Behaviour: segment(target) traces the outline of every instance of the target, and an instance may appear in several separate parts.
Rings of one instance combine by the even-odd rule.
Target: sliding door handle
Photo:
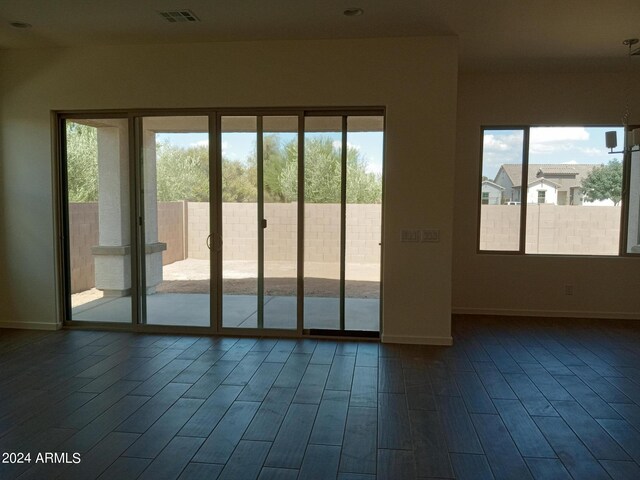
[[[216,234],[219,241],[217,245],[215,243],[214,245],[214,249],[217,253],[218,252],[222,250],[222,243],[223,245],[222,235],[218,234]],[[209,234],[206,240],[207,247],[210,251],[211,249],[211,240],[212,234]]]
[[[262,222],[262,228],[265,229],[267,228],[267,219],[263,219]]]

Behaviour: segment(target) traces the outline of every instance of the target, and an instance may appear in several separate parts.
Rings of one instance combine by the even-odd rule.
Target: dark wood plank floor
[[[454,319],[454,347],[446,348],[352,342],[178,336],[87,331],[36,332],[0,329],[0,452],[31,452],[31,464],[0,464],[0,478],[41,479],[58,478],[83,479],[367,479],[455,478],[464,479],[640,479],[640,326],[618,321],[559,320],[463,317]],[[80,464],[35,464],[38,452],[81,453]]]

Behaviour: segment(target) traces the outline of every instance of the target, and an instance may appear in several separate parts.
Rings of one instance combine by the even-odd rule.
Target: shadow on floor
[[[210,289],[210,280],[165,280],[157,289],[157,293],[208,293]],[[331,279],[308,277],[304,279],[305,291],[305,297],[327,297],[338,296],[340,291],[340,283],[338,279]],[[354,298],[373,299],[379,298],[380,292],[380,283],[372,281],[359,281],[347,280],[345,286],[346,296]],[[292,278],[268,277],[264,279],[265,289],[265,295],[276,296],[286,296],[294,294],[297,290],[297,279]],[[257,278],[244,278],[242,279],[223,279],[223,292],[230,295],[255,294],[257,289]]]

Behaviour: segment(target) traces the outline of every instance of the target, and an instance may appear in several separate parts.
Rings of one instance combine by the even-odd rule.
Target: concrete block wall
[[[621,207],[573,206],[535,205],[527,207],[527,253],[550,253],[608,255],[617,255],[619,250],[619,243],[621,212]]]
[[[209,202],[159,202],[158,207],[158,240],[167,244],[167,250],[163,252],[163,265],[189,258],[209,260],[207,237],[209,233]],[[95,287],[94,259],[90,248],[98,244],[98,203],[70,204],[70,221],[73,293]],[[340,204],[307,204],[305,208],[305,261],[336,263],[340,260]],[[348,204],[347,208],[346,257],[348,263],[380,263],[381,222],[381,204]],[[223,259],[228,260],[257,260],[257,203],[223,203]],[[284,261],[295,262],[297,258],[297,203],[280,204],[276,203],[266,203],[264,211],[268,224],[265,234],[265,260],[270,261]]]
[[[209,260],[209,250],[207,247],[207,239],[210,230],[209,211],[209,202],[188,202],[187,207],[187,225],[188,239],[187,254],[188,258],[201,259]]]
[[[71,274],[71,293],[76,293],[90,289],[95,286],[95,268],[93,256],[91,252],[91,248],[99,243],[99,239],[98,205],[96,201],[91,203],[69,203],[69,231]]]
[[[91,247],[99,245],[99,208],[97,202],[89,202],[85,203],[69,203],[69,228],[71,272],[71,293],[78,293],[95,287],[95,259],[91,252]],[[163,265],[184,259],[183,224],[183,214],[184,202],[161,202],[158,206],[158,217],[159,241],[167,243],[167,250],[163,252]]]
[[[264,217],[269,220],[264,233],[265,257],[265,261],[287,261],[295,263],[297,259],[297,228],[298,224],[297,217],[298,202],[285,204],[277,203],[265,203],[264,208]]]
[[[346,263],[380,263],[382,230],[381,204],[347,204],[346,209]]]
[[[517,250],[519,246],[520,218],[520,210],[519,206],[513,205],[484,205],[481,207],[480,228],[480,250]]]
[[[340,256],[340,204],[307,204],[305,208],[305,261],[338,263]],[[381,223],[381,205],[347,205],[346,253],[348,262],[361,263],[378,263],[380,259]],[[265,259],[275,261],[297,261],[297,202],[289,204],[265,204],[265,216],[268,220],[268,225],[265,231]],[[257,210],[254,204],[225,204],[225,214],[223,222],[224,236],[224,258],[229,260],[254,259],[257,246],[256,219]]]
[[[187,202],[179,201],[177,202],[160,202],[158,205],[158,241],[167,244],[167,249],[162,254],[162,265],[166,265],[186,258],[184,245],[185,231],[184,215]]]
[[[222,207],[223,229],[223,260],[257,260],[258,241],[257,236],[257,203],[228,203],[224,202]]]
[[[340,259],[340,213],[341,209],[339,204],[305,204],[305,243],[304,260],[310,262],[318,262],[339,263]]]
[[[621,207],[539,205],[533,204],[527,206],[527,221],[526,252],[544,254],[614,255],[618,253],[619,243]],[[518,206],[503,206],[483,205],[481,213],[481,249],[509,250],[518,248],[519,210]]]

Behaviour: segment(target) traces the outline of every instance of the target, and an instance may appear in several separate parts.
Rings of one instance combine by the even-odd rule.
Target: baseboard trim
[[[62,325],[58,323],[52,324],[53,323],[35,322],[0,322],[0,328],[11,329],[38,330],[54,331],[62,328]]]
[[[381,342],[384,343],[412,344],[421,345],[448,346],[453,345],[453,339],[451,336],[445,337],[419,336],[388,335],[382,333]]]
[[[453,314],[466,315],[485,315],[508,316],[542,317],[565,318],[586,318],[601,319],[624,320],[640,320],[640,313],[636,312],[605,312],[601,311],[597,312],[591,311],[534,310],[514,309],[493,309],[471,308],[462,308],[459,307],[451,309]]]

